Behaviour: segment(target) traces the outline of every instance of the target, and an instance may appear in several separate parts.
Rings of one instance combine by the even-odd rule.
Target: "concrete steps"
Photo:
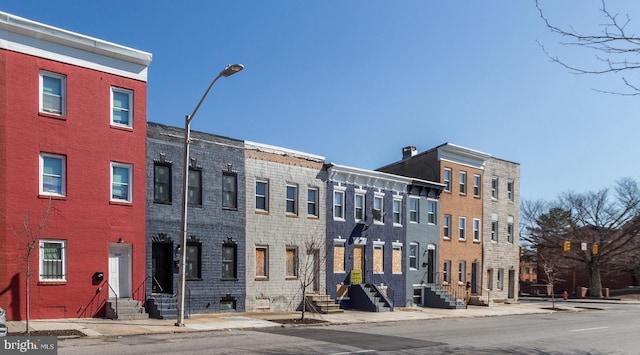
[[[120,298],[116,299],[110,299],[105,303],[106,318],[121,320],[128,320],[149,319],[149,315],[146,313],[144,308],[139,301],[126,298]]]
[[[326,314],[333,313],[340,313],[344,312],[336,302],[328,295],[324,294],[307,294],[306,299],[313,307],[318,313]]]

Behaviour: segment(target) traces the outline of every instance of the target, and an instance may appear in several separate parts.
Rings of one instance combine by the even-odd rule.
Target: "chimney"
[[[402,159],[404,160],[412,157],[416,155],[417,155],[417,148],[414,146],[407,146],[403,148],[402,149]]]

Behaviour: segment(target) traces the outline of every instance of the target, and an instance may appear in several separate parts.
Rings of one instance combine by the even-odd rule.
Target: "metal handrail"
[[[119,298],[117,293],[111,286],[108,281],[105,281],[105,282],[109,288],[113,293],[115,297],[115,320],[119,319],[118,318],[118,298]],[[111,298],[110,297],[110,294],[108,291],[107,299]]]

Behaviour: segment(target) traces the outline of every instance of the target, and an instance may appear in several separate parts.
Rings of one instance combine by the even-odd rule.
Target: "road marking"
[[[356,354],[369,353],[376,352],[376,350],[359,350],[361,351],[346,352],[334,353],[330,355],[341,355]]]
[[[581,329],[577,329],[569,330],[572,332],[591,331],[594,330],[598,330],[610,328],[607,326],[603,326],[605,327],[586,328]]]

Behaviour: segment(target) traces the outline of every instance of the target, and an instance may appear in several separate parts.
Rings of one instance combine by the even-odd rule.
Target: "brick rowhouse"
[[[0,12],[0,307],[6,308],[8,321],[25,319],[27,304],[26,296],[27,242],[31,240],[29,290],[30,319],[91,317],[104,315],[107,298],[116,296],[144,300],[145,261],[146,89],[150,54]],[[47,215],[46,221],[38,234],[38,227]],[[25,225],[32,227],[28,233]]]

